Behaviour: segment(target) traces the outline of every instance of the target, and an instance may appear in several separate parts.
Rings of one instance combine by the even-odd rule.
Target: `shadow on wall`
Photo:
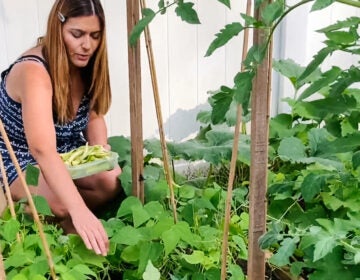
[[[199,105],[192,109],[187,110],[179,109],[167,119],[167,120],[164,124],[165,133],[167,139],[177,142],[184,140],[188,138],[193,138],[199,131],[201,124],[200,122],[196,120],[197,115],[200,111],[209,110],[211,106],[207,103]]]

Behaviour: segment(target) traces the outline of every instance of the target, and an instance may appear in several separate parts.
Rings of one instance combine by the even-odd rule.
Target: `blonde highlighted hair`
[[[43,54],[48,64],[53,87],[53,105],[56,121],[61,123],[65,123],[73,119],[76,113],[73,109],[70,88],[70,68],[67,54],[62,35],[62,25],[68,18],[72,17],[96,15],[99,19],[101,27],[101,36],[99,45],[93,56],[90,60],[87,66],[82,69],[82,74],[87,93],[91,99],[90,106],[97,114],[105,114],[109,109],[111,101],[111,94],[108,64],[108,59],[106,43],[105,16],[100,0],[56,0],[50,12],[47,25],[47,31],[40,43],[43,48]]]

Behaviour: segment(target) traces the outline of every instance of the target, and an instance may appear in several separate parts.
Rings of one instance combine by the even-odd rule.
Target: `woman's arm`
[[[93,249],[96,253],[106,254],[108,249],[108,239],[105,231],[101,223],[88,208],[84,202],[57,151],[56,144],[56,135],[53,121],[52,102],[52,87],[50,78],[47,72],[43,66],[34,62],[23,62],[14,66],[11,73],[11,79],[9,79],[9,87],[13,98],[20,101],[22,105],[22,111],[25,134],[31,153],[36,160],[41,170],[43,176],[50,191],[52,191],[68,212],[71,217],[74,227],[83,240],[85,244],[89,249]]]
[[[99,115],[97,114],[93,111],[90,112],[89,122],[87,127],[84,133],[84,135],[90,146],[91,145],[101,145],[110,150],[110,146],[108,145],[107,138],[107,129],[104,117],[103,115]]]

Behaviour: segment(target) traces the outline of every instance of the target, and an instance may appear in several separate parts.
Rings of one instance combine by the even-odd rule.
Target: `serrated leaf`
[[[329,32],[325,32],[326,37],[330,39],[333,43],[334,42],[339,45],[349,45],[355,43],[358,38],[358,35],[356,34],[351,33],[347,31],[333,31]]]
[[[322,49],[312,58],[314,58],[307,66],[301,75],[298,80],[299,80],[298,83],[300,83],[304,80],[318,68],[329,54],[330,54],[335,50],[331,47],[326,47]]]
[[[206,52],[205,56],[209,56],[217,49],[224,45],[234,37],[238,35],[244,28],[239,22],[233,22],[233,23],[225,25],[226,26],[222,29],[221,29],[219,33],[215,34],[216,38],[211,43]]]
[[[175,10],[176,14],[184,21],[191,24],[200,24],[200,21],[198,17],[197,12],[193,9],[194,3],[188,2],[179,1],[178,4],[178,5]]]
[[[301,193],[303,197],[306,202],[310,202],[316,195],[320,193],[321,189],[325,186],[325,180],[327,175],[318,174],[310,173],[304,179],[301,185]]]
[[[299,97],[298,100],[303,100],[322,89],[329,86],[329,85],[335,81],[342,72],[342,70],[338,67],[334,66],[333,68],[322,74],[322,76],[320,79],[313,82],[310,85],[307,89],[305,89]]]
[[[302,67],[291,59],[287,59],[285,60],[280,60],[276,61],[276,59],[273,63],[273,66],[274,70],[280,73],[289,79],[292,84],[296,89],[299,88],[297,84],[297,81],[301,74],[304,70],[306,68]]]
[[[318,30],[317,31],[317,32],[324,33],[332,31],[350,27],[359,25],[360,23],[360,18],[358,17],[350,17],[345,20],[337,21],[337,23],[330,25],[322,29]]]
[[[154,18],[156,14],[155,13],[154,11],[148,8],[144,9],[143,8],[142,14],[143,12],[143,16],[139,21],[134,27],[130,34],[129,41],[131,46],[134,46],[139,38],[141,34],[145,29]]]
[[[329,6],[336,1],[334,0],[316,0],[314,4],[312,5],[311,10],[311,11],[315,11],[323,9]]]
[[[265,25],[269,26],[277,19],[283,14],[284,8],[284,1],[282,0],[278,1],[276,1],[269,4],[265,7],[262,13],[262,20],[264,21]]]
[[[230,9],[231,9],[231,7],[230,0],[218,0],[219,2],[223,4]]]
[[[222,90],[214,95],[208,100],[210,101],[213,108],[211,116],[212,123],[215,124],[219,124],[224,122],[225,120],[225,116],[228,110],[233,99],[233,90],[229,88],[225,87],[222,87]]]
[[[240,104],[249,104],[250,96],[252,89],[252,83],[254,76],[254,72],[246,71],[244,72],[240,72],[235,76],[234,81],[235,82],[234,99]]]
[[[322,236],[322,237],[315,245],[315,247],[313,259],[314,262],[325,257],[327,254],[331,253],[333,249],[337,246],[337,243],[334,237],[330,236]]]
[[[284,239],[281,243],[281,245],[277,252],[270,258],[270,262],[280,267],[283,266],[290,264],[290,259],[289,259],[293,254],[296,248],[297,242],[298,244],[299,238],[297,237],[293,238],[288,238]]]

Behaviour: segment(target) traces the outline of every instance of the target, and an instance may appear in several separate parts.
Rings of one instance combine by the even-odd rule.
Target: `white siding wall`
[[[238,21],[240,13],[245,11],[245,1],[232,1],[233,9],[230,11],[216,1],[205,1],[197,0],[195,7],[202,23],[201,25],[190,25],[181,21],[173,11],[157,17],[151,25],[151,32],[164,122],[168,139],[179,140],[198,130],[199,125],[195,121],[196,111],[207,102],[208,91],[217,89],[222,85],[233,86],[232,78],[240,68],[242,45],[242,38],[233,39],[227,46],[216,51],[212,56],[205,58],[204,55],[215,34],[227,23]],[[110,71],[113,96],[113,105],[106,119],[109,127],[109,135],[130,135],[130,120],[129,105],[126,18],[126,0],[102,0],[107,18]],[[54,0],[0,0],[0,60],[0,70],[4,69],[25,50],[35,44],[36,38],[45,32],[47,16]],[[308,62],[312,56],[321,46],[315,30],[325,26],[336,19],[355,15],[359,16],[359,9],[348,8],[343,5],[309,15],[309,7],[303,7],[289,16],[278,36],[280,40],[276,47],[281,57],[290,57],[301,64]],[[157,123],[145,46],[142,40],[142,72],[143,124],[144,138],[157,137]],[[285,81],[280,80],[274,87],[273,102],[272,108],[274,112],[286,110],[279,102],[279,98],[288,94],[291,90]],[[158,0],[147,0],[148,7],[156,10]],[[350,58],[349,62],[355,63],[355,58]]]

